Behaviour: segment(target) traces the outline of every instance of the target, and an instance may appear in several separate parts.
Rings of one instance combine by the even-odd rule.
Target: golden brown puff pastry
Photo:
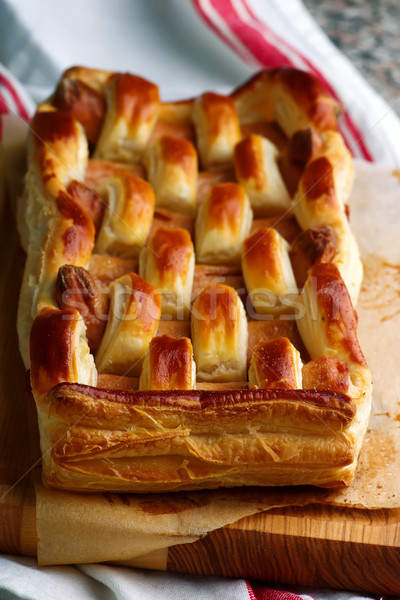
[[[192,242],[189,234],[186,230],[177,228],[165,228],[159,227],[150,238],[147,245],[142,250],[139,261],[139,274],[158,289],[162,299],[162,311],[164,315],[169,315],[173,318],[186,318],[189,312],[194,272],[194,251]]]
[[[78,311],[70,308],[63,310],[44,308],[34,320],[30,336],[31,382],[33,392],[38,396],[49,392],[54,386],[63,381],[82,382],[95,386],[97,381],[97,373],[92,355],[89,350],[85,335],[85,324]]]
[[[139,376],[143,360],[151,340],[156,333],[161,314],[161,299],[159,291],[152,285],[133,272],[119,278],[110,285],[110,312],[104,336],[96,354],[96,365],[99,372],[124,375]]]
[[[197,380],[202,381],[242,381],[246,379],[247,342],[248,336],[246,314],[242,302],[234,289],[221,283],[205,287],[198,295],[193,304],[191,318],[191,328],[194,353],[197,370]]]
[[[287,338],[300,353],[303,362],[309,361],[310,358],[300,336],[295,320],[291,318],[285,319],[280,316],[272,319],[268,317],[264,319],[248,321],[248,365],[250,365],[252,354],[255,347],[261,343],[271,341],[282,337]]]
[[[146,149],[143,159],[149,181],[155,192],[157,208],[163,208],[187,214],[195,213],[196,203],[198,168],[198,160],[197,153],[192,143],[188,140],[165,135],[158,139]]]
[[[150,343],[149,350],[144,360],[140,378],[139,389],[144,390],[186,390],[195,389],[196,385],[196,369],[193,357],[193,350],[191,340],[186,337],[177,338],[169,335],[155,336]]]
[[[294,207],[295,214],[300,226],[304,229],[322,226],[330,226],[334,227],[341,223],[346,217],[341,203],[336,192],[334,173],[332,165],[329,159],[325,156],[316,158],[306,165],[305,169],[300,179],[297,193],[295,198]]]
[[[103,218],[105,210],[105,205],[104,201],[96,191],[85,183],[76,180],[72,180],[67,187],[67,191],[75,203],[79,205],[82,210],[85,211],[92,221],[95,228],[96,233],[99,231]]]
[[[370,411],[371,378],[357,339],[355,313],[350,299],[356,299],[361,277],[361,263],[347,217],[347,204],[353,178],[352,163],[336,125],[335,104],[314,76],[287,68],[260,73],[228,97],[212,94],[181,102],[160,103],[156,86],[139,77],[76,67],[67,71],[55,94],[40,106],[33,122],[34,135],[30,135],[29,170],[19,212],[19,229],[28,254],[19,310],[19,336],[38,411],[45,484],[74,490],[157,491],[239,485],[271,485],[312,484],[331,487],[350,484]],[[300,226],[283,217],[288,201],[255,224],[249,239],[257,243],[243,254],[243,270],[250,297],[246,297],[241,269],[237,266],[199,264],[192,292],[194,257],[192,239],[195,219],[184,207],[194,178],[184,178],[184,153],[193,168],[193,143],[200,154],[203,171],[198,175],[197,203],[204,211],[212,185],[230,182],[237,190],[240,167],[250,167],[243,183],[254,185],[261,172],[251,151],[253,140],[261,140],[264,176],[279,175],[294,197],[291,207]],[[90,254],[105,220],[103,205],[95,191],[107,178],[149,177],[159,199],[164,192],[166,206],[155,211],[139,270],[148,281],[135,274],[138,258],[118,256],[118,245],[107,248],[112,255]],[[271,247],[264,248],[256,229],[272,227],[277,217],[279,230],[292,242],[299,227],[305,231],[291,250],[297,276],[301,262],[301,295],[294,286],[292,300],[288,284],[294,281],[286,245],[273,233]],[[269,277],[278,311],[291,310],[296,322],[254,312],[254,290]],[[160,322],[162,296],[171,291],[176,303],[163,305],[168,319]],[[142,163],[162,152],[155,176]],[[234,172],[233,158],[234,146],[246,155]],[[169,387],[161,390],[137,389],[143,361],[142,386]],[[220,235],[214,246],[229,238],[217,218]],[[187,316],[193,291],[192,321],[170,320]],[[97,309],[107,317],[109,292],[111,303],[105,331]],[[196,383],[189,338],[190,326],[197,373]],[[96,371],[90,347],[102,372],[96,386]],[[257,134],[264,135],[280,148],[281,155]],[[30,362],[27,342],[33,321]],[[176,148],[178,171],[171,172]],[[88,146],[98,156],[88,161]],[[177,181],[187,182],[183,196]],[[305,363],[301,378],[299,350]],[[68,302],[77,290],[75,307]],[[240,135],[254,134],[242,144]],[[176,299],[187,309],[179,312]],[[245,371],[251,363],[249,383]],[[247,258],[254,251],[254,265]]]
[[[309,268],[316,262],[331,262],[335,255],[338,239],[334,229],[328,225],[327,227],[311,228],[301,232],[292,242],[289,253],[297,284],[301,289],[307,278]]]
[[[240,126],[233,101],[229,97],[210,92],[204,94],[195,100],[193,107],[193,111],[192,116],[196,131],[197,141],[201,162],[204,169],[219,167],[231,164],[233,159],[233,150],[235,145],[240,139],[241,135]]]
[[[60,82],[69,81],[77,81],[82,82],[92,89],[101,94],[104,95],[106,86],[113,73],[110,71],[90,68],[80,65],[69,67],[62,75]]]
[[[330,163],[332,168],[332,173],[336,195],[343,209],[344,208],[352,190],[355,174],[353,162],[350,151],[347,147],[341,134],[337,131],[326,131],[320,134],[321,141],[321,145],[319,149],[314,155],[325,156]]]
[[[129,174],[142,178],[145,178],[145,171],[140,164],[132,164],[108,161],[91,158],[88,161],[85,173],[85,181],[86,185],[92,188],[96,188],[109,177],[118,176]]]
[[[153,220],[155,200],[153,189],[148,182],[130,174],[112,177],[106,180],[97,190],[106,206],[102,223],[97,236],[94,252],[101,254],[107,253],[129,258],[137,258],[146,241]]]
[[[107,83],[106,89],[107,109],[101,132],[95,149],[95,158],[127,162],[139,160],[152,131],[160,109],[160,104],[158,87],[152,83],[138,76],[125,73],[123,74],[112,74]]]
[[[87,161],[87,143],[81,126],[67,113],[52,110],[47,112],[37,112],[31,123],[31,135],[28,151],[28,171],[26,176],[24,193],[18,208],[18,221],[21,238],[27,253],[27,257],[18,308],[18,329],[21,353],[26,367],[29,367],[29,335],[33,320],[42,308],[49,306],[57,308],[55,300],[55,282],[59,267],[68,262],[79,266],[87,264],[93,248],[95,231],[93,223],[89,216],[73,199],[66,188],[72,180],[83,176]]]
[[[307,281],[303,288],[301,296],[306,309],[302,317],[297,319],[297,324],[303,339],[312,358],[323,355],[332,356],[351,365],[366,367],[366,362],[357,338],[357,317],[353,307],[349,293],[336,266],[331,263],[316,263],[311,267]]]
[[[322,134],[310,127],[307,128],[298,130],[289,138],[287,150],[289,159],[291,163],[302,169],[304,168],[306,164],[314,158],[320,153],[322,145]]]
[[[322,356],[327,356],[347,364],[350,378],[348,393],[356,405],[356,414],[347,431],[353,440],[354,459],[349,471],[354,475],[358,454],[368,422],[368,417],[371,406],[371,376],[357,337],[357,317],[353,307],[349,293],[337,267],[331,263],[317,263],[311,267],[307,281],[302,291],[301,296],[304,308],[297,320],[297,325],[305,345],[312,359]],[[327,379],[326,375],[322,376]]]
[[[342,174],[338,176],[329,157],[321,156],[308,163],[300,179],[298,190],[294,200],[294,213],[302,229],[315,228],[323,226],[329,226],[333,228],[337,239],[335,253],[332,260],[338,268],[349,290],[353,303],[356,304],[361,285],[363,269],[356,241],[350,227],[344,206],[343,195],[343,189],[351,185],[352,175],[347,176]],[[337,188],[341,190],[342,197],[340,200]],[[343,159],[345,165],[347,159]]]
[[[288,338],[281,337],[259,344],[254,348],[249,370],[249,386],[267,389],[302,389],[302,362],[298,351],[289,340]]]
[[[320,356],[302,365],[302,389],[324,390],[329,389],[341,393],[348,394],[350,389],[351,384],[348,364],[330,356]]]
[[[251,299],[255,312],[261,314],[275,314],[292,310],[291,297],[297,294],[297,288],[288,253],[289,246],[285,239],[273,228],[260,228],[244,241],[242,253],[242,270],[247,291]]]
[[[348,397],[334,392],[320,392],[299,390],[157,391],[128,392],[108,390],[73,384],[61,384],[37,401],[41,424],[44,478],[47,485],[86,492],[104,488],[111,491],[130,491],[134,480],[134,489],[139,492],[182,490],[249,485],[280,485],[309,483],[328,487],[348,484],[353,453],[346,429],[354,416],[354,409]]]
[[[290,206],[290,197],[284,182],[277,163],[279,152],[276,146],[266,138],[255,134],[251,134],[236,145],[234,152],[234,160],[236,177],[246,191],[250,199],[253,210],[257,216],[265,216],[287,211]]]
[[[197,211],[195,231],[196,249],[196,259],[198,263],[227,265],[239,265],[243,242],[250,231],[253,215],[247,195],[242,187],[235,183],[223,183],[212,186],[206,199],[202,202]]]
[[[179,137],[194,138],[194,134],[192,122],[192,116],[193,98],[189,98],[189,99],[166,102],[161,102],[160,113],[160,121],[163,127],[166,125],[174,125],[178,124],[184,128],[179,129],[179,135],[176,130],[175,133]],[[191,133],[189,136],[186,127],[190,125]]]
[[[309,73],[288,67],[284,67],[260,72],[247,82],[238,88],[231,94],[241,123],[248,123],[260,121],[276,122],[289,138],[298,130],[312,127],[319,131],[337,130],[336,114],[338,106],[321,83]]]
[[[106,102],[103,94],[81,79],[66,77],[59,82],[53,97],[53,104],[57,109],[68,112],[72,115],[80,122],[84,129],[88,141],[91,146],[95,145],[100,134],[106,110]]]
[[[93,253],[88,264],[87,269],[94,280],[99,284],[102,289],[107,289],[110,284],[116,279],[131,272],[138,272],[138,260],[106,255],[101,255]]]

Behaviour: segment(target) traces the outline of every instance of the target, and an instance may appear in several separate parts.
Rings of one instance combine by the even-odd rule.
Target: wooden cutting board
[[[248,517],[215,531],[197,542],[173,547],[131,561],[132,565],[180,572],[237,577],[290,584],[312,585],[388,594],[400,593],[400,510],[366,511],[317,506],[278,509]],[[27,406],[30,402],[25,391],[25,373],[19,354],[15,330],[16,312],[22,262],[22,256],[16,234],[13,215],[7,205],[1,209],[0,332],[0,445],[0,551],[15,554],[36,555],[37,540],[35,520],[35,495],[29,474],[39,466],[30,459],[27,420]]]

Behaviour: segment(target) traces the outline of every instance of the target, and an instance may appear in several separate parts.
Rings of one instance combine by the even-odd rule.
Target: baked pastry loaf
[[[335,102],[312,75],[287,68],[264,71],[227,96],[211,92],[183,102],[162,103],[157,86],[139,76],[74,67],[65,72],[53,95],[40,106],[32,122],[25,189],[18,208],[18,226],[27,258],[18,311],[18,331],[22,356],[29,372],[39,420],[44,484],[65,489],[133,492],[183,490],[248,485],[312,485],[331,487],[351,484],[370,409],[371,377],[357,338],[357,318],[354,308],[361,283],[362,269],[357,246],[349,225],[347,208],[353,177],[352,159],[337,129]]]

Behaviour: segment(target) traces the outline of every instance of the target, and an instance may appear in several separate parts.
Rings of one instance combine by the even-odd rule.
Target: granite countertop
[[[332,41],[350,60],[364,76],[375,90],[382,95],[389,104],[400,114],[400,0],[334,0],[303,0],[305,5],[318,23]]]

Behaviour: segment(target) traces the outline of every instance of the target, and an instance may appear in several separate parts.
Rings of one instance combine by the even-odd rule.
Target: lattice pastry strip
[[[234,155],[235,172],[238,180],[243,186],[249,196],[251,203],[256,215],[278,214],[287,211],[290,207],[290,198],[277,163],[279,152],[277,147],[268,139],[259,135],[251,134],[235,145]]]
[[[212,186],[207,196],[201,203],[197,211],[195,226],[196,254],[196,262],[206,264],[239,265],[241,259],[243,242],[250,232],[253,216],[249,200],[242,186],[236,183],[223,183]]]
[[[53,96],[40,106],[32,124],[25,191],[19,206],[19,227],[27,261],[20,299],[18,322],[21,351],[31,379],[38,412],[45,484],[79,490],[154,491],[240,485],[349,485],[353,476],[370,409],[371,377],[356,336],[357,321],[352,303],[357,299],[362,273],[358,250],[347,219],[353,169],[351,158],[336,127],[336,105],[315,78],[298,70],[278,69],[261,73],[228,96],[208,92],[196,99],[175,103],[160,102],[158,87],[141,77],[75,67],[66,71]]]

